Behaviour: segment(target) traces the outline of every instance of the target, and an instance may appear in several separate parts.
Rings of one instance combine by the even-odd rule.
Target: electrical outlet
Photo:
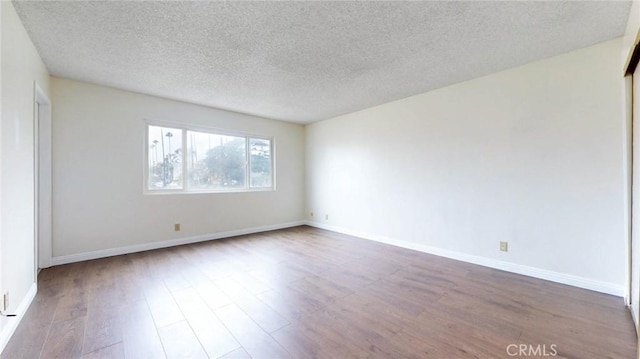
[[[325,220],[328,220],[329,219],[329,215],[327,214],[325,214]]]
[[[179,223],[175,223],[177,224],[174,224],[174,231],[180,231],[181,229],[181,225]]]
[[[3,312],[6,312],[8,310],[9,306],[9,292],[6,292],[3,296],[3,303],[2,308]]]
[[[500,244],[500,251],[502,251],[507,252],[508,250],[508,242],[504,241],[501,241]]]

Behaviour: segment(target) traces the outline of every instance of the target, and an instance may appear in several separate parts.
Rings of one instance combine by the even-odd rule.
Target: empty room
[[[259,358],[637,358],[640,315],[640,76],[634,76],[640,58],[640,1],[0,1],[0,358]]]

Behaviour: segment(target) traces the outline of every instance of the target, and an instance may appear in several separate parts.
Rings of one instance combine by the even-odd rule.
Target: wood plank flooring
[[[636,336],[629,313],[619,298],[303,226],[295,228],[53,267],[40,272],[37,296],[0,358],[331,358],[509,358],[523,345],[538,354],[557,352],[556,358],[635,358]]]

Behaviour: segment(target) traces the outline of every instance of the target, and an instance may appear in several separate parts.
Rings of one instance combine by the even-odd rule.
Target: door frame
[[[50,267],[52,260],[52,179],[51,114],[51,101],[36,81],[34,87],[34,229],[34,267],[36,280],[39,269]]]
[[[640,204],[635,202],[633,194],[635,189],[634,184],[635,179],[633,174],[635,166],[640,166],[640,158],[634,157],[633,152],[634,142],[640,142],[640,139],[633,136],[634,127],[640,126],[640,122],[635,121],[640,118],[640,109],[633,107],[634,99],[634,93],[640,93],[640,89],[633,87],[633,77],[640,60],[640,28],[636,34],[635,38],[628,54],[623,68],[625,85],[625,108],[626,112],[625,121],[625,128],[628,132],[625,138],[627,142],[625,147],[627,156],[626,162],[627,172],[625,178],[628,182],[626,188],[628,192],[627,215],[626,219],[628,222],[628,250],[627,254],[628,264],[627,278],[628,282],[626,303],[629,307],[638,339],[638,348],[636,352],[636,357],[640,359],[640,319],[635,311],[639,303],[633,303],[634,292],[634,282],[640,287],[640,273],[634,273],[633,268],[633,263],[640,260],[633,252],[634,236],[640,229],[633,225],[634,216],[640,215],[638,208]]]

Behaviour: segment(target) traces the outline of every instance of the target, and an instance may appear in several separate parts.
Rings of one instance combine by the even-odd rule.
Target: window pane
[[[182,189],[182,129],[177,129],[164,127],[148,126],[148,160],[149,162],[148,189],[152,190],[165,189]]]
[[[188,152],[187,156],[188,174],[188,188],[193,189],[232,189],[245,187],[246,155],[246,142],[244,137],[227,136],[207,133],[188,131]]]
[[[252,188],[267,188],[272,187],[271,160],[271,140],[249,138],[250,148],[250,157],[251,155],[250,164],[250,184]]]

